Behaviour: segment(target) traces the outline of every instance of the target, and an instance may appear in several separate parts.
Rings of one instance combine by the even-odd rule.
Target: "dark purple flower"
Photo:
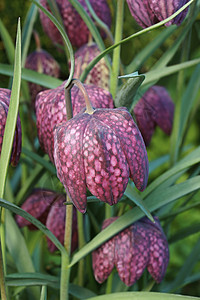
[[[50,89],[39,93],[36,99],[36,110],[37,126],[38,136],[41,148],[48,154],[52,162],[54,163],[53,152],[54,154],[54,143],[53,130],[56,125],[63,122],[67,120],[66,116],[66,112],[65,95],[64,86],[66,82],[54,89]],[[92,85],[85,85],[84,86],[91,100],[92,105],[96,108],[113,108],[114,106],[113,99],[110,93],[102,88]],[[83,95],[77,86],[74,85],[71,90],[71,95],[73,114],[74,116],[78,114],[85,106],[85,100]]]
[[[146,216],[125,229],[103,244],[92,253],[93,268],[95,277],[96,280],[100,283],[104,282],[110,274],[115,265],[117,269],[120,279],[128,286],[132,285],[140,278],[146,267],[155,281],[159,283],[163,280],[169,260],[169,253],[168,244],[158,218],[154,216],[155,224],[146,218]],[[102,230],[115,221],[119,217],[114,217],[104,221],[102,228]]]
[[[89,34],[89,30],[85,23],[81,17],[76,10],[68,0],[62,1],[64,0],[56,0],[57,5],[63,21],[64,26],[66,30],[68,36],[73,46],[78,47],[82,46],[88,42]],[[110,27],[111,25],[111,16],[109,7],[106,0],[90,0],[90,3],[93,9],[99,18]],[[47,16],[40,10],[40,19],[44,30],[50,38],[54,43],[62,43],[62,39],[61,35],[55,26]],[[83,7],[86,12],[90,14],[86,5],[85,0],[78,0]],[[41,5],[49,9],[47,4],[48,0],[41,0]],[[101,34],[105,37],[105,34]]]
[[[74,78],[79,78],[81,74],[83,71],[87,66],[96,56],[100,54],[100,51],[96,43],[89,43],[84,45],[75,52],[75,67]],[[94,67],[88,74],[84,83],[89,84],[93,84],[102,88],[106,90],[109,90],[109,70],[108,66],[107,66],[104,58],[102,58]]]
[[[145,146],[141,135],[129,112],[126,108],[118,108],[114,109],[95,109],[92,114],[86,113],[81,113],[77,115],[72,119],[59,125],[55,128],[54,143],[54,157],[57,170],[57,176],[63,184],[70,198],[78,210],[84,213],[86,209],[87,200],[86,193],[86,187],[94,195],[102,201],[112,205],[117,203],[123,195],[130,177],[140,191],[144,190],[147,184],[148,176],[148,160]]]
[[[158,125],[167,135],[171,134],[173,124],[174,108],[174,104],[166,89],[160,86],[152,86],[148,90],[134,107],[134,112],[136,119],[138,127],[142,135],[147,147],[149,145],[156,126]]]
[[[9,107],[11,92],[9,89],[0,88],[0,154],[1,152],[2,146],[4,133],[7,117]],[[11,157],[10,161],[13,166],[16,166],[18,163],[20,157],[21,151],[21,138],[22,140],[21,133],[21,124],[19,115],[18,113],[17,121],[14,138],[12,150]]]
[[[38,188],[33,191],[31,195],[27,198],[21,207],[23,209],[29,213],[38,220],[45,225],[57,238],[64,245],[65,220],[66,215],[66,211],[64,203],[66,199],[65,200],[65,195],[56,193],[56,192],[46,189],[40,189]],[[72,237],[72,241],[71,250],[72,252],[77,248],[78,242],[77,221],[76,210],[74,207],[73,212],[73,220]],[[37,228],[31,223],[19,215],[16,215],[16,221],[19,227],[27,226],[31,230],[37,230]],[[48,248],[50,252],[56,251],[56,247],[47,237]]]
[[[141,27],[145,28],[155,24],[169,17],[177,11],[189,1],[190,0],[127,0],[128,5],[131,13],[134,18]],[[187,8],[183,11],[173,19],[165,24],[165,26],[170,26],[171,24],[175,24],[180,25],[184,19],[188,11],[188,8]]]

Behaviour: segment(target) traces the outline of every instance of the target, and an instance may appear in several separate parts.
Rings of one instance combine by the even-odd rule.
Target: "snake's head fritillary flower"
[[[43,91],[39,93],[36,99],[36,108],[37,128],[40,145],[44,152],[48,154],[52,162],[54,163],[53,152],[54,154],[54,143],[53,130],[56,125],[63,122],[67,120],[66,113],[65,94],[65,90],[64,86],[66,82],[56,88]],[[114,108],[113,98],[109,92],[99,87],[93,85],[89,85],[83,84],[90,98],[93,107],[98,108]],[[77,115],[81,110],[85,108],[85,101],[83,95],[76,85],[74,85],[71,90],[71,97],[73,113],[73,116]]]
[[[57,170],[57,176],[63,184],[72,202],[80,212],[85,213],[87,201],[86,192],[86,187],[94,195],[102,201],[112,205],[117,203],[123,195],[130,177],[140,191],[144,190],[147,184],[148,176],[148,161],[146,149],[140,132],[127,109],[125,108],[117,108],[115,109],[96,109],[91,113],[81,113],[77,115],[72,119],[59,125],[55,128],[54,143],[54,157]]]
[[[103,283],[110,274],[115,266],[117,269],[120,279],[128,286],[133,285],[142,275],[146,267],[151,275],[158,284],[163,280],[167,267],[169,259],[169,252],[167,240],[157,217],[155,217],[155,223],[153,223],[145,217],[144,217],[116,235],[96,249],[92,254],[93,267],[95,278],[99,283]],[[102,230],[115,221],[119,217],[114,217],[104,221]]]
[[[150,143],[151,139],[156,126],[159,126],[167,135],[171,134],[173,124],[174,108],[174,104],[170,96],[165,88],[161,86],[153,86],[147,90],[147,91],[134,107],[134,112],[138,126],[145,142],[147,147]]]
[[[81,17],[76,10],[68,0],[62,1],[64,0],[56,0],[57,5],[65,28],[70,41],[74,47],[80,47],[88,42],[89,34],[89,30],[87,26]],[[90,0],[90,3],[97,16],[109,27],[111,26],[111,15],[109,7],[106,0]],[[61,35],[58,30],[48,17],[40,10],[40,18],[43,28],[46,33],[55,44],[62,44],[62,39]],[[87,13],[91,16],[87,6],[85,0],[77,0],[82,6]],[[49,10],[48,4],[48,0],[41,0],[40,2],[42,6]],[[102,36],[105,37],[105,33],[102,33]]]
[[[11,92],[11,90],[2,88],[0,88],[0,154],[1,152],[3,141],[3,139],[5,128],[7,117],[9,107]],[[18,113],[17,121],[14,138],[12,150],[11,157],[10,161],[13,166],[16,166],[18,163],[20,157],[21,151],[21,142],[22,138],[21,133],[21,124],[19,115]]]
[[[81,74],[83,71],[87,66],[96,56],[100,54],[100,51],[96,43],[89,43],[84,45],[75,52],[75,67],[74,78],[79,78]],[[108,66],[107,66],[104,58],[102,58],[94,67],[88,74],[84,83],[89,84],[93,84],[102,88],[106,90],[109,90],[109,70]]]
[[[40,44],[40,40],[38,34],[34,31],[34,35],[36,43],[37,49],[33,52],[28,55],[26,60],[25,67],[32,70],[48,75],[58,78],[60,75],[60,68],[56,60],[46,51],[41,48]],[[29,82],[29,86],[30,92],[31,97],[32,107],[35,108],[35,101],[37,94],[41,91],[45,89],[45,88],[37,84]]]
[[[190,0],[179,0],[181,1],[173,0],[136,0],[138,1],[132,0],[127,0],[128,5],[131,13],[134,18],[139,25],[144,28],[148,27],[157,23],[169,17],[177,11],[189,1]],[[188,11],[188,8],[184,10],[173,19],[165,24],[165,26],[170,26],[171,24],[175,24],[180,25],[184,19]]]
[[[64,203],[66,199],[65,200],[65,195],[57,193],[51,190],[38,188],[34,190],[31,194],[25,201],[22,205],[21,208],[28,212],[46,226],[57,238],[64,245],[64,237],[65,225],[66,211]],[[72,240],[71,251],[73,252],[77,247],[78,241],[77,224],[77,220],[76,211],[77,210],[73,209]],[[16,215],[16,221],[19,227],[27,226],[31,230],[36,230],[37,228],[31,223],[19,215]],[[48,248],[51,253],[57,250],[56,246],[52,242],[52,241],[47,238]]]

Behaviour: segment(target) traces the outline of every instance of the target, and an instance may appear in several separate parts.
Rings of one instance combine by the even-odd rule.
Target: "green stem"
[[[70,268],[68,268],[69,264],[69,259],[67,255],[63,252],[62,254],[61,252],[61,274],[60,291],[60,300],[68,300],[69,296],[68,289],[69,291],[69,284],[70,272]],[[71,206],[70,204],[69,206]]]
[[[120,56],[121,46],[118,47],[113,50],[113,59],[112,72],[110,80],[110,91],[114,99],[117,91],[118,79],[118,78],[120,66]],[[118,0],[117,3],[116,21],[115,32],[115,44],[116,44],[122,40],[123,25],[124,13],[124,0]]]
[[[112,293],[112,289],[113,275],[113,271],[108,278],[107,281],[106,290],[106,294],[108,294]]]
[[[2,300],[6,300],[7,299],[6,292],[5,284],[4,273],[3,265],[2,252],[1,247],[2,249],[1,243],[1,239],[0,241],[0,280],[1,294],[1,298]]]
[[[78,228],[78,235],[79,249],[80,249],[85,245],[84,228],[83,218],[83,214],[81,213],[77,210],[77,214]],[[79,261],[78,272],[78,282],[79,286],[83,286],[84,282],[84,259],[83,259]]]
[[[107,219],[111,218],[113,214],[112,215],[112,210],[113,210],[111,206],[107,204],[105,204],[105,219]]]

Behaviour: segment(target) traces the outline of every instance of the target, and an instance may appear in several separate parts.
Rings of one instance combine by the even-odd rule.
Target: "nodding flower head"
[[[37,128],[40,145],[44,152],[48,154],[52,162],[54,163],[54,159],[53,155],[54,151],[54,145],[53,130],[55,126],[67,120],[66,113],[65,94],[65,90],[64,86],[66,82],[65,81],[62,85],[54,89],[50,89],[39,93],[36,100],[36,108]],[[92,105],[96,108],[114,108],[113,98],[109,92],[101,88],[94,85],[89,85],[83,84],[90,98]],[[85,106],[85,100],[83,94],[79,91],[78,87],[74,85],[71,90],[71,98],[72,104],[73,116],[77,115]]]
[[[21,208],[28,212],[42,223],[53,233],[62,244],[64,244],[64,237],[65,225],[66,211],[64,203],[66,199],[64,194],[59,194],[51,190],[38,188],[33,191],[25,201],[22,205]],[[76,249],[78,244],[77,221],[76,211],[74,207],[73,211],[72,236],[72,241],[71,250],[72,252]],[[31,223],[22,217],[16,214],[16,221],[19,227],[27,226],[31,230],[36,230],[37,228]],[[57,250],[56,246],[52,242],[52,241],[47,238],[48,248],[51,253]]]
[[[7,117],[9,107],[11,92],[11,90],[2,88],[0,88],[0,154],[1,152],[3,141],[3,139],[5,128]],[[20,157],[21,151],[21,142],[22,138],[21,133],[21,124],[19,115],[18,113],[17,121],[14,138],[12,150],[11,157],[10,161],[13,166],[16,166],[18,163]]]
[[[144,217],[119,233],[103,244],[92,253],[93,269],[95,278],[99,283],[103,283],[109,276],[115,266],[117,269],[120,279],[128,286],[133,285],[142,275],[146,267],[155,281],[159,283],[163,280],[169,260],[169,252],[167,240],[157,217],[154,217],[155,223]],[[103,230],[118,218],[114,217],[104,221],[102,228]]]
[[[96,43],[89,43],[84,45],[75,52],[75,67],[74,78],[79,78],[81,74],[87,66],[96,56],[100,54],[100,51]],[[84,82],[84,83],[89,84],[93,84],[102,88],[106,90],[109,90],[109,69],[104,58],[102,58],[94,67],[89,73],[86,78]]]
[[[136,119],[138,127],[143,137],[144,141],[147,147],[149,145],[156,126],[159,126],[167,135],[171,134],[173,124],[174,108],[174,104],[166,89],[160,86],[153,86],[147,90],[147,91],[134,107],[134,112]]]
[[[112,205],[117,203],[122,196],[128,183],[129,177],[134,181],[135,185],[140,191],[144,190],[147,184],[148,176],[148,161],[146,149],[141,135],[129,112],[126,108],[117,108],[115,109],[96,109],[91,113],[84,112],[77,115],[72,119],[57,126],[54,131],[54,153],[55,165],[57,169],[57,176],[63,184],[70,198],[78,210],[83,213],[85,212],[87,203],[86,188],[94,195],[102,201]]]
[[[157,23],[169,17],[177,11],[189,1],[190,0],[179,0],[181,1],[173,0],[136,0],[138,1],[132,0],[127,0],[128,5],[131,13],[134,18],[139,25],[144,28],[148,27]],[[175,24],[180,25],[184,19],[188,11],[188,8],[184,10],[174,18],[170,21],[165,24],[165,26],[170,26],[171,24]]]

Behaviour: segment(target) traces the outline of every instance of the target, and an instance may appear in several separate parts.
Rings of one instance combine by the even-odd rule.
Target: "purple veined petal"
[[[149,261],[149,248],[150,244],[149,237],[146,232],[145,228],[141,227],[139,221],[130,226],[115,236],[115,264],[120,278],[128,287],[134,284],[136,280],[140,278]]]
[[[161,21],[169,17],[173,14],[189,1],[190,0],[150,0],[149,3],[150,6],[154,14],[155,14],[159,21]],[[183,20],[185,17],[188,11],[188,8],[181,13],[173,19],[165,24],[165,26],[170,26],[171,24],[175,24],[180,25]]]
[[[158,216],[154,216],[155,224],[146,217],[143,218],[139,221],[141,225],[142,226],[146,227],[146,230],[150,240],[150,255],[149,262],[147,268],[149,272],[156,282],[160,283],[163,280],[169,260],[169,252],[168,243],[166,237],[162,228],[160,224]]]
[[[144,28],[148,27],[157,23],[158,23],[158,20],[152,10],[149,4],[149,1],[147,0],[127,0],[127,3],[129,7],[131,13],[134,18],[139,25]]]
[[[156,230],[149,232],[150,244],[151,242],[150,249],[150,259],[147,268],[149,272],[156,282],[160,283],[163,279],[165,275],[169,260],[169,250],[167,241],[163,231]]]
[[[86,211],[87,198],[86,197],[86,183],[84,165],[82,152],[83,144],[83,136],[85,129],[85,127],[91,115],[85,114],[81,114],[76,116],[68,121],[57,126],[54,131],[54,155],[55,165],[57,169],[57,175],[60,180],[63,184],[71,200],[79,211],[83,213]]]
[[[146,146],[148,146],[149,145],[153,134],[156,126],[155,122],[152,120],[151,115],[149,110],[146,106],[144,101],[142,97],[135,106],[134,108],[134,112],[137,124],[138,127],[141,133],[144,140]]]
[[[31,194],[25,201],[22,205],[21,208],[23,209],[34,217],[39,220],[44,224],[45,224],[46,220],[50,207],[57,197],[59,195],[53,191],[44,189],[39,189],[39,188],[34,190]],[[37,229],[33,224],[19,215],[16,215],[16,221],[19,227],[21,227],[28,226],[30,230],[34,230]]]
[[[97,282],[102,283],[106,280],[112,271],[114,267],[114,260],[115,238],[112,238],[103,244],[98,248],[92,252],[92,264],[95,278]],[[112,217],[114,218],[106,219],[103,224],[102,229],[103,230],[104,229],[118,218],[119,217]]]
[[[111,128],[119,139],[122,148],[127,160],[129,166],[130,172],[130,177],[134,182],[137,188],[142,192],[146,187],[148,179],[148,159],[145,145],[141,134],[137,126],[133,120],[132,117],[126,108],[118,108],[116,109],[103,109],[95,111],[95,118],[101,119],[102,117],[103,122]]]
[[[84,134],[83,145],[84,167],[85,165],[86,182],[87,186],[91,193],[101,200],[111,205],[116,204],[123,195],[128,182],[129,176],[129,170],[126,158],[121,148],[119,140],[111,128],[104,124],[104,118],[101,122],[99,117],[97,120],[95,117],[96,111],[95,111],[87,125]]]

